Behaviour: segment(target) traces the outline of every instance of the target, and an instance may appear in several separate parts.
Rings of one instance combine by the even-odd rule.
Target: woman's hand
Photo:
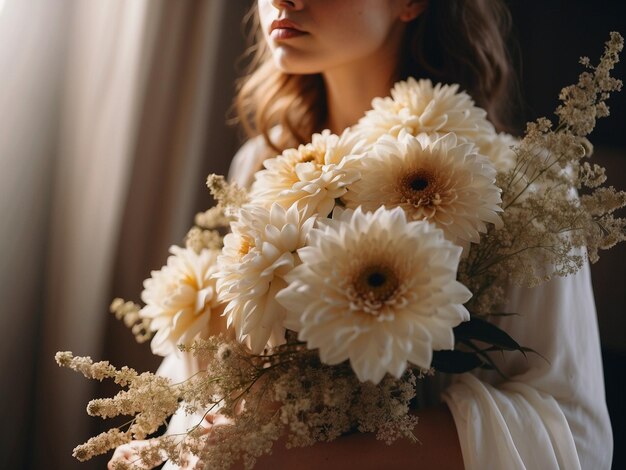
[[[150,440],[137,440],[127,444],[122,445],[115,449],[114,453],[107,466],[107,470],[114,470],[114,463],[119,462],[132,463],[136,466],[143,469],[151,469],[161,464],[166,460],[165,455],[160,462],[155,462],[153,466],[145,465],[141,460],[140,455],[140,451],[150,445]],[[218,413],[212,413],[205,416],[200,426],[203,434],[209,434],[213,427],[232,424],[232,420]],[[187,465],[178,467],[181,470],[188,470],[193,469],[198,459],[193,455],[186,455],[185,458]],[[211,437],[208,435],[207,444],[211,445]]]
[[[114,464],[117,462],[133,463],[136,467],[148,469],[154,468],[154,466],[145,466],[141,460],[139,452],[150,445],[148,440],[137,440],[120,446],[116,448],[112,457],[107,464],[107,470],[114,470]],[[164,458],[159,464],[163,462]]]

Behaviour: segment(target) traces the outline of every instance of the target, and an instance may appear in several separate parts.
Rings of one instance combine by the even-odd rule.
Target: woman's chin
[[[315,61],[309,59],[301,52],[292,50],[288,51],[280,48],[284,50],[277,50],[273,51],[273,57],[275,66],[282,72],[287,74],[300,75],[314,74],[321,73],[323,67]]]

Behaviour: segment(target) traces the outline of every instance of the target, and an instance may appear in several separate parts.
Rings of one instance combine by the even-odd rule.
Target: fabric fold
[[[498,367],[506,376],[507,380],[493,371],[476,371],[456,377],[442,395],[454,417],[467,469],[610,469],[612,457],[612,431],[606,406],[598,330],[589,266],[585,264],[578,273],[563,278],[557,277],[534,288],[510,286],[507,291],[507,304],[504,311],[518,313],[518,316],[500,317],[495,322],[524,346],[530,347],[542,355],[513,353],[492,356]]]
[[[443,396],[453,415],[457,428],[465,465],[467,470],[478,469],[577,469],[581,468],[573,438],[564,414],[553,397],[541,393],[522,383],[508,383],[500,390],[479,380],[471,374],[464,374],[446,390]]]

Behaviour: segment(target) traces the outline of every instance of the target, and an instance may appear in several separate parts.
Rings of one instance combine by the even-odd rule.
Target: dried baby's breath
[[[150,319],[140,317],[141,306],[131,301],[125,301],[120,298],[115,298],[110,305],[110,311],[115,315],[116,319],[123,321],[125,326],[130,328],[138,343],[143,343],[150,340],[154,333],[150,328]]]
[[[142,464],[157,463],[166,458],[177,464],[191,457],[197,459],[196,468],[226,469],[239,462],[250,469],[261,455],[270,453],[275,442],[285,435],[287,447],[307,446],[320,441],[331,441],[354,429],[375,433],[388,444],[399,438],[415,439],[412,432],[417,420],[408,414],[409,403],[415,395],[416,376],[409,370],[401,380],[388,376],[378,386],[359,382],[347,363],[334,367],[321,364],[315,352],[306,350],[303,344],[294,340],[264,355],[253,355],[240,343],[221,337],[213,337],[182,348],[185,353],[196,355],[207,367],[186,381],[175,384],[165,378],[124,368],[118,370],[107,362],[93,362],[89,357],[75,357],[70,353],[57,353],[57,363],[83,373],[86,377],[101,380],[108,377],[125,388],[112,398],[92,400],[88,406],[88,414],[105,418],[126,414],[132,418],[126,430],[114,428],[75,448],[75,456],[81,460],[87,460],[132,440],[144,439],[163,425],[182,403],[186,413],[218,413],[232,419],[231,424],[215,426],[208,433],[200,421],[185,434],[165,436],[153,439],[138,451],[138,459]],[[116,468],[135,468],[127,463],[118,462]]]
[[[504,227],[498,230],[491,228],[478,245],[473,246],[470,255],[460,270],[460,279],[475,293],[470,307],[476,312],[485,314],[504,301],[503,283],[511,280],[518,283],[531,286],[544,282],[555,276],[565,276],[577,272],[586,260],[597,261],[599,250],[606,249],[626,239],[626,220],[613,215],[614,211],[626,205],[626,194],[611,187],[600,187],[606,181],[605,168],[587,161],[593,150],[586,136],[594,129],[597,119],[609,115],[606,101],[612,92],[621,90],[622,82],[609,75],[623,48],[623,38],[617,33],[612,33],[598,66],[592,66],[588,58],[582,58],[581,63],[588,69],[580,75],[578,83],[564,88],[560,94],[561,104],[556,111],[559,121],[556,128],[548,118],[542,118],[528,124],[525,136],[514,149],[516,156],[514,169],[498,174],[498,184],[502,189]],[[579,197],[577,193],[581,189],[589,193]]]
[[[223,176],[214,174],[210,174],[207,178],[207,186],[211,194],[217,201],[225,216],[229,217],[235,215],[240,207],[247,203],[249,198],[247,192],[244,188],[240,188],[236,183],[227,183]]]

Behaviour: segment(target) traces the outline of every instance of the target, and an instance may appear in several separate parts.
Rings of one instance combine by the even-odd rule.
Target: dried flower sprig
[[[614,216],[615,210],[626,205],[626,194],[611,187],[599,187],[606,181],[605,168],[585,161],[591,156],[592,147],[586,136],[594,129],[597,119],[608,116],[606,101],[612,92],[621,90],[622,82],[610,76],[623,48],[623,38],[614,31],[597,66],[591,66],[588,57],[580,60],[588,70],[582,73],[577,84],[563,88],[560,96],[561,102],[556,111],[559,121],[556,129],[548,118],[541,118],[528,124],[525,136],[515,148],[515,168],[498,174],[498,184],[502,189],[504,227],[500,229],[491,228],[478,245],[473,246],[470,255],[460,268],[460,280],[474,292],[470,307],[475,313],[489,313],[504,300],[503,282],[510,280],[522,284],[532,286],[548,280],[553,276],[564,276],[577,272],[586,260],[597,261],[599,250],[609,248],[626,238],[626,220]],[[580,188],[590,192],[578,198],[577,193]]]
[[[247,191],[234,184],[228,184],[222,175],[210,174],[207,179],[207,185],[212,195],[216,200],[218,204],[203,212],[197,213],[195,217],[195,226],[190,229],[185,238],[185,246],[199,253],[204,249],[214,250],[223,247],[223,231],[235,220],[238,209],[248,201]]]
[[[597,118],[609,116],[609,107],[605,104],[611,92],[622,90],[622,81],[611,76],[610,72],[619,61],[619,54],[623,50],[624,42],[623,38],[618,32],[610,32],[610,38],[605,44],[604,52],[597,66],[591,66],[589,57],[582,57],[579,62],[590,71],[580,74],[578,84],[563,88],[559,97],[562,103],[556,110],[556,114],[560,119],[559,124],[567,128],[573,135],[582,137],[588,135],[594,129]]]
[[[58,352],[55,357],[58,364],[81,373],[87,378],[101,381],[107,378],[112,379],[118,385],[129,388],[120,392],[113,398],[91,400],[86,408],[89,415],[105,418],[121,415],[134,416],[125,432],[116,427],[90,439],[85,443],[74,448],[73,454],[77,459],[84,461],[113,449],[134,439],[143,439],[150,434],[155,432],[178,407],[178,395],[175,388],[170,388],[168,380],[150,373],[139,374],[132,368],[124,367],[117,369],[107,361],[93,362],[90,357],[74,357],[71,352]]]
[[[218,230],[208,229],[203,229],[198,226],[193,226],[188,232],[185,238],[185,246],[199,254],[203,249],[214,250],[220,250],[223,245],[223,237]]]
[[[207,177],[207,186],[211,194],[217,201],[217,207],[220,207],[225,215],[229,217],[235,215],[240,207],[249,201],[247,192],[244,188],[240,188],[236,183],[227,183],[223,175],[211,174]]]
[[[400,381],[388,375],[379,386],[359,382],[347,362],[335,367],[322,364],[314,351],[310,351],[292,335],[287,343],[265,354],[253,355],[242,344],[222,337],[212,337],[182,348],[185,352],[196,355],[207,367],[184,382],[174,384],[166,378],[149,373],[140,374],[126,366],[118,370],[107,362],[94,362],[88,357],[74,357],[70,352],[58,352],[56,358],[58,364],[78,371],[88,378],[100,380],[109,378],[125,388],[112,398],[91,400],[87,408],[90,415],[105,418],[121,415],[132,416],[127,430],[114,428],[91,439],[74,450],[74,455],[80,460],[86,460],[136,439],[144,439],[159,428],[183,403],[185,412],[199,416],[197,424],[184,434],[163,436],[151,440],[137,452],[137,464],[158,463],[167,458],[178,464],[192,457],[197,460],[196,468],[229,468],[239,460],[249,469],[259,457],[270,452],[275,442],[286,435],[286,447],[306,446],[321,441],[330,441],[350,431],[375,432],[378,438],[388,443],[401,438],[415,439],[413,431],[418,419],[408,413],[409,404],[415,395],[416,377],[410,369]],[[218,413],[232,420],[229,425],[213,426],[208,433],[203,417]],[[117,468],[139,468],[120,461]]]
[[[154,333],[150,328],[150,319],[140,317],[141,306],[131,301],[125,301],[120,298],[115,298],[110,305],[110,311],[115,315],[116,319],[123,321],[125,326],[130,328],[137,342],[141,344],[151,339]]]

